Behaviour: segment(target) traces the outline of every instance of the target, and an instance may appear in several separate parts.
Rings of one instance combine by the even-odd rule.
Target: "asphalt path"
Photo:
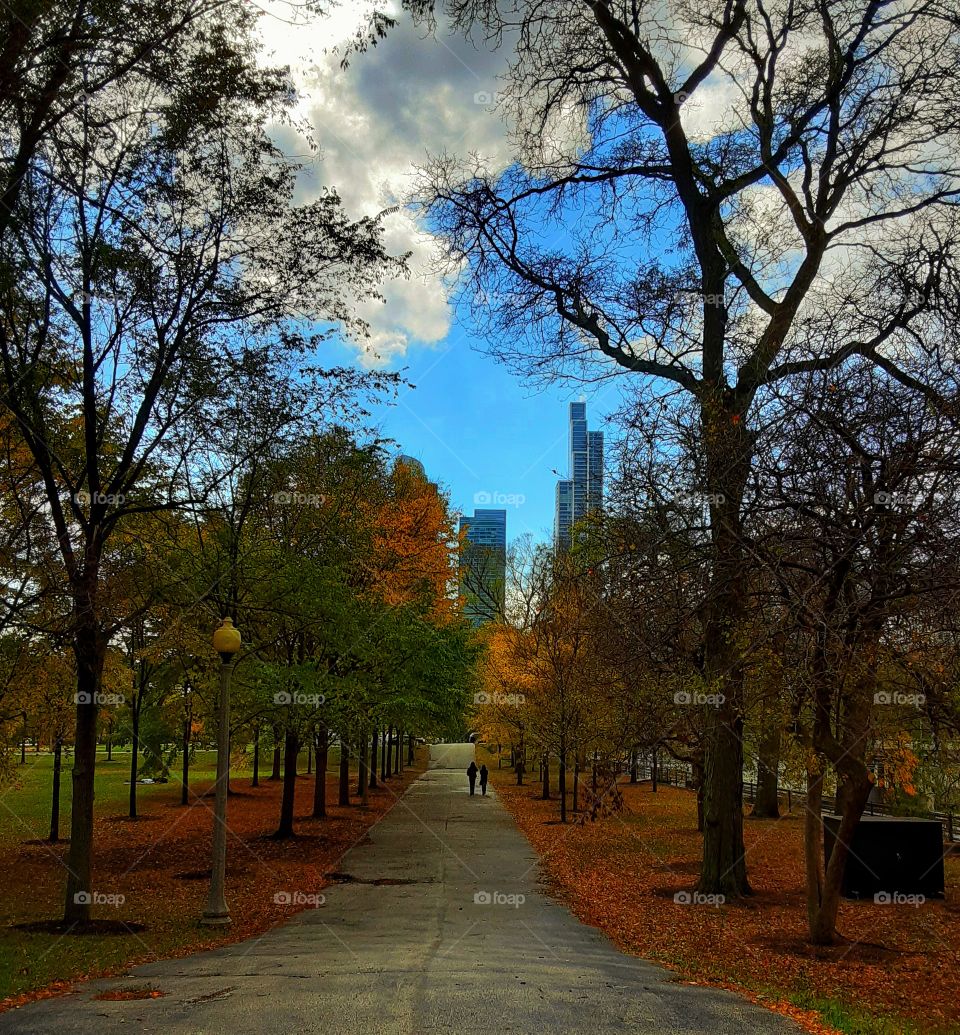
[[[185,958],[138,966],[126,978],[85,983],[76,993],[0,1014],[0,1032],[20,1035],[144,1033],[171,1035],[307,1035],[419,1035],[429,1033],[591,1033],[702,1033],[730,1035],[798,1032],[793,1024],[730,993],[680,983],[671,972],[619,952],[599,931],[583,924],[539,886],[537,858],[494,793],[469,797],[465,769],[473,755],[473,745],[444,745],[433,748],[431,767],[339,865],[339,881],[322,890],[323,902],[252,940]],[[94,997],[106,990],[139,989],[149,986],[164,992],[160,999],[98,1002]],[[289,889],[309,896],[320,889]]]

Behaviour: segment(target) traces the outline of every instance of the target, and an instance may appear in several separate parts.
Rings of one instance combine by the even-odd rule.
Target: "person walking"
[[[469,792],[472,797],[475,793],[475,787],[478,771],[475,761],[471,761],[470,765],[466,770],[469,782],[470,791]]]
[[[479,771],[479,777],[482,796],[486,796],[489,772],[486,765],[482,764]]]

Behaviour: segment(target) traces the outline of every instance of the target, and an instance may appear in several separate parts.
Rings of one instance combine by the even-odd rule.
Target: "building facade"
[[[464,614],[475,626],[497,620],[502,616],[505,601],[506,563],[506,510],[492,509],[475,509],[473,516],[463,515],[460,520],[461,540],[459,563],[460,594],[464,599]]]
[[[569,404],[568,457],[569,477],[557,483],[555,507],[554,539],[557,550],[568,550],[572,542],[572,528],[590,512],[598,510],[602,507],[604,471],[603,466],[604,454],[603,433],[589,430],[587,423],[586,402],[578,401]]]

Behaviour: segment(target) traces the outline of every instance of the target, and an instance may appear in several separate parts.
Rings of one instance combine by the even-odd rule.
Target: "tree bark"
[[[560,750],[558,764],[558,772],[560,799],[560,815],[561,823],[565,824],[567,821],[567,799],[566,776],[566,748],[565,739],[561,736]]]
[[[142,689],[134,694],[131,704],[132,735],[131,742],[130,781],[128,809],[129,818],[137,819],[137,779],[139,763],[139,739],[140,713],[142,701]]]
[[[349,806],[350,802],[349,785],[349,767],[350,755],[349,746],[344,736],[340,734],[339,783],[338,804],[341,806]]]
[[[326,776],[329,746],[329,733],[325,724],[315,733],[316,743],[316,771],[315,775],[313,809],[312,814],[313,818],[322,818],[326,816]]]
[[[778,789],[779,764],[781,741],[781,732],[779,723],[773,722],[761,739],[758,753],[756,798],[750,815],[754,818],[771,818],[776,819],[780,817]]]
[[[53,761],[53,771],[52,794],[49,839],[50,843],[56,843],[59,839],[60,798],[61,768],[63,737],[57,735],[54,742]]]
[[[378,753],[378,745],[379,731],[375,727],[371,736],[370,748],[369,786],[372,790],[378,787],[377,775]]]
[[[708,692],[721,696],[717,706],[706,705],[706,744],[704,764],[703,855],[698,891],[705,894],[721,894],[728,898],[749,894],[743,835],[743,663],[737,635],[742,624],[746,596],[744,551],[742,545],[741,506],[752,459],[752,439],[728,391],[722,387],[722,372],[717,372],[714,384],[701,398],[701,436],[705,455],[707,490],[711,494],[710,515],[712,550],[709,594],[704,637],[704,672]]]
[[[549,770],[549,755],[544,753],[542,760],[542,766],[541,770],[542,776],[542,799],[546,800],[550,799]]]
[[[96,761],[98,704],[107,642],[95,619],[97,577],[95,572],[86,576],[86,582],[75,598],[74,613],[76,624],[73,646],[77,673],[77,704],[72,777],[71,840],[66,864],[67,877],[63,920],[67,924],[85,925],[90,916],[94,805],[94,782]]]
[[[187,805],[189,800],[189,777],[191,733],[192,720],[189,714],[184,718],[182,730],[182,742],[181,746],[182,756],[181,791],[181,805]]]
[[[282,727],[274,726],[273,730],[274,744],[272,762],[272,768],[270,780],[277,780],[281,779],[281,739]]]
[[[384,778],[386,779],[392,775],[393,757],[393,727],[387,727],[387,738],[385,746],[385,755]]]
[[[259,769],[260,747],[260,727],[258,723],[254,728],[254,746],[253,769],[251,787],[259,787]]]
[[[295,730],[289,729],[285,733],[284,748],[284,766],[280,821],[275,837],[279,839],[289,838],[295,836],[294,825],[294,816],[297,764],[297,760],[299,752],[299,739]]]
[[[361,735],[358,755],[359,763],[359,790],[362,806],[367,806],[368,802],[369,772],[368,774],[368,758],[366,748],[366,737]]]

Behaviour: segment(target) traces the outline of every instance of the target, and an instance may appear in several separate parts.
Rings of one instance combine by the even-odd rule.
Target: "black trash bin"
[[[881,816],[863,816],[856,828],[847,860],[841,892],[847,898],[872,898],[879,893],[913,895],[921,895],[927,898],[944,898],[943,831],[940,821],[922,818]],[[825,858],[829,860],[839,830],[840,816],[823,816]]]

